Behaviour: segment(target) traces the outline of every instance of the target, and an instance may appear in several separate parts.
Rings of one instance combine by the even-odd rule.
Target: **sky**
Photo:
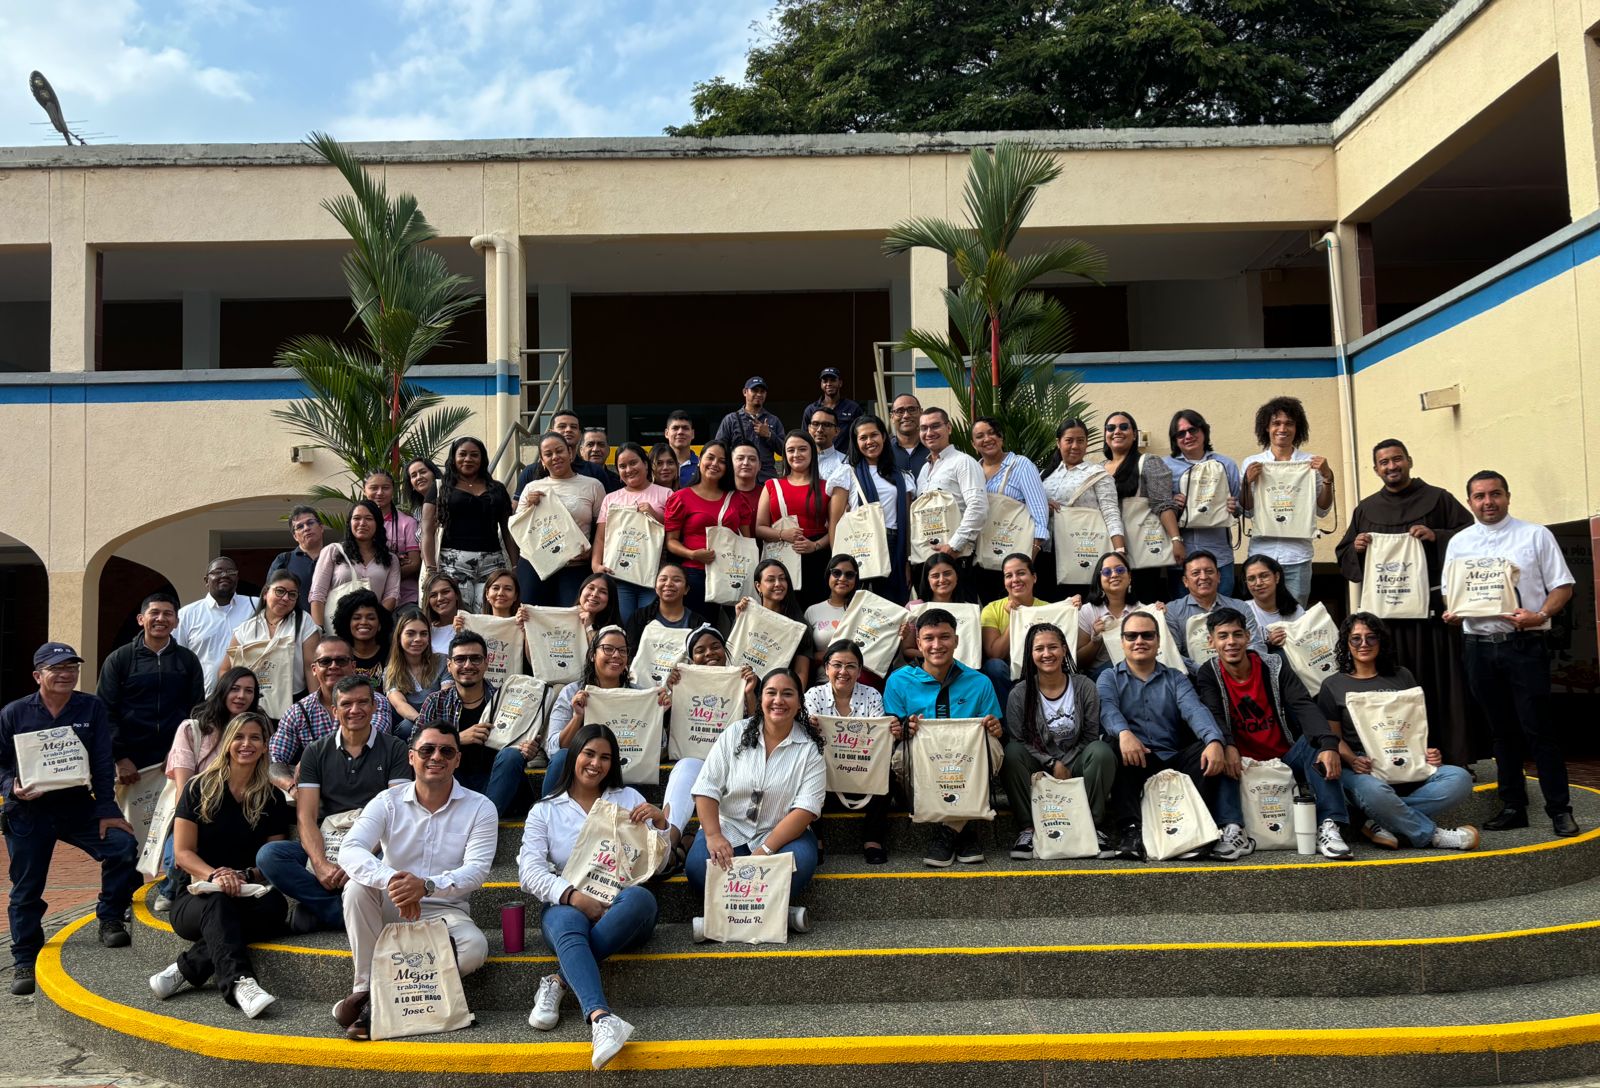
[[[48,77],[74,130],[90,135],[90,143],[292,142],[317,129],[346,141],[594,136],[656,136],[667,125],[690,121],[693,84],[713,76],[742,77],[746,50],[759,38],[774,0],[91,0],[0,0],[0,146],[60,143],[27,85],[31,70]]]

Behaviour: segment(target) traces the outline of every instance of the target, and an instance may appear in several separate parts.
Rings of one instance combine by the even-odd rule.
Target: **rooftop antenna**
[[[71,146],[76,138],[78,145],[86,145],[84,138],[70,130],[62,112],[59,101],[50,83],[42,73],[36,70],[30,74],[29,84],[34,97],[47,114],[51,125],[62,134],[67,145]]]

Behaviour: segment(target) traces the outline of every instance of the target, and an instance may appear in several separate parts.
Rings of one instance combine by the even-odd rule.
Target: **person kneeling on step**
[[[1034,855],[1031,796],[1033,775],[1041,769],[1059,779],[1082,778],[1104,856],[1111,856],[1105,831],[1105,812],[1116,771],[1116,756],[1102,738],[1099,695],[1094,681],[1075,672],[1063,632],[1054,624],[1036,624],[1029,627],[1021,680],[1010,690],[1004,719],[1007,735],[1001,774],[1020,831],[1009,855],[1015,859],[1031,859]]]
[[[825,792],[824,739],[803,707],[800,679],[786,666],[769,671],[758,688],[758,712],[747,720],[728,724],[712,748],[693,787],[700,828],[688,852],[685,871],[694,904],[703,904],[708,863],[728,869],[735,857],[790,853],[794,859],[789,926],[798,933],[810,929],[807,908],[792,905],[792,899],[809,883],[817,866],[817,844],[809,825],[821,814]],[[701,918],[695,917],[697,940]]]
[[[499,819],[489,799],[462,786],[454,777],[463,752],[459,732],[447,722],[420,718],[412,738],[409,759],[416,781],[384,790],[365,806],[341,846],[337,863],[350,876],[344,890],[344,917],[353,956],[353,992],[333,1007],[333,1016],[352,1040],[363,1041],[370,1037],[370,973],[375,945],[386,923],[440,918],[446,922],[461,976],[469,975],[485,963],[488,941],[469,916],[467,898],[483,885],[493,866]]]
[[[1348,799],[1366,812],[1361,832],[1378,847],[1397,850],[1402,842],[1418,847],[1469,850],[1479,845],[1479,829],[1468,824],[1453,829],[1436,825],[1437,816],[1470,800],[1472,789],[1471,775],[1460,766],[1444,765],[1440,748],[1427,747],[1424,759],[1435,771],[1420,783],[1392,785],[1372,775],[1372,762],[1362,747],[1345,703],[1351,693],[1402,691],[1418,686],[1410,670],[1397,664],[1394,638],[1384,621],[1371,613],[1356,612],[1343,621],[1335,654],[1339,672],[1324,681],[1316,702],[1337,737],[1344,770],[1339,778]]]
[[[1174,768],[1189,776],[1215,817],[1218,776],[1224,772],[1224,732],[1199,698],[1186,673],[1163,665],[1156,659],[1163,623],[1150,613],[1130,612],[1125,616],[1118,633],[1124,649],[1124,660],[1101,674],[1097,681],[1103,726],[1119,750],[1122,766],[1118,768],[1112,792],[1112,818],[1121,829],[1115,856],[1138,860],[1144,857],[1140,823],[1140,799],[1145,782],[1158,771]],[[1180,856],[1185,859],[1199,856],[1199,849]]]
[[[267,887],[259,871],[249,868],[263,844],[284,839],[293,823],[293,811],[269,778],[268,719],[255,711],[234,716],[224,731],[216,755],[207,767],[188,782],[176,809],[173,834],[175,862],[180,872],[171,912],[171,928],[180,937],[194,942],[172,965],[148,979],[156,998],[167,999],[187,985],[198,987],[213,978],[227,1003],[254,1019],[276,1000],[256,982],[247,945],[282,933],[288,905],[280,892]]]
[[[946,609],[929,606],[918,614],[915,624],[915,639],[923,663],[919,666],[907,666],[890,673],[884,688],[884,711],[900,720],[893,733],[896,741],[913,737],[922,718],[982,719],[990,739],[988,747],[992,768],[1003,762],[1001,707],[989,677],[956,661],[958,641],[955,617]],[[953,824],[935,824],[923,862],[930,867],[949,867],[954,860],[967,864],[983,863],[982,822],[963,821]]]
[[[636,789],[622,784],[620,749],[615,734],[606,725],[590,724],[575,730],[557,780],[528,814],[517,864],[521,890],[546,904],[540,924],[545,940],[557,957],[558,971],[541,979],[528,1021],[536,1030],[551,1031],[558,1025],[561,1000],[569,988],[577,998],[592,1035],[592,1068],[602,1069],[630,1038],[634,1027],[613,1012],[602,990],[598,964],[614,954],[635,948],[649,939],[659,915],[656,900],[650,891],[639,883],[622,889],[610,905],[583,893],[563,876],[592,806],[598,799],[612,802],[628,813],[633,823],[647,823],[665,841],[670,827],[663,811],[646,801]]]
[[[1225,771],[1218,781],[1217,819],[1223,830],[1212,856],[1229,860],[1252,853],[1256,844],[1242,831],[1243,816],[1240,789],[1243,756],[1261,762],[1278,759],[1288,766],[1301,786],[1310,788],[1315,797],[1318,820],[1317,847],[1322,856],[1332,859],[1348,859],[1352,854],[1339,829],[1350,820],[1340,780],[1341,765],[1337,739],[1296,673],[1275,653],[1261,655],[1251,648],[1251,636],[1243,613],[1225,606],[1210,613],[1205,620],[1210,644],[1216,656],[1200,665],[1195,684],[1198,696],[1225,731]]]
[[[272,886],[296,901],[290,913],[290,931],[299,934],[343,928],[342,894],[349,877],[329,855],[322,827],[332,817],[342,815],[345,828],[379,792],[411,780],[407,744],[394,734],[378,732],[372,723],[377,696],[368,677],[357,675],[343,678],[334,687],[334,713],[339,729],[311,743],[301,756],[296,797],[296,821],[300,841],[270,842],[260,848],[255,862]]]

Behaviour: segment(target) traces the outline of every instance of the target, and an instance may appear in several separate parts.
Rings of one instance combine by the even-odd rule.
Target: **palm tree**
[[[943,291],[953,331],[910,330],[896,349],[918,352],[930,358],[952,388],[969,387],[967,417],[955,421],[955,442],[970,449],[971,421],[988,415],[1003,421],[1007,447],[1041,464],[1055,446],[1054,430],[1063,419],[1086,416],[1090,405],[1081,398],[1081,379],[1075,373],[1056,374],[1054,357],[1071,345],[1070,317],[1058,301],[1026,287],[1047,275],[1068,275],[1099,283],[1107,267],[1104,257],[1096,248],[1077,240],[1053,241],[1015,257],[1009,254],[1040,187],[1059,178],[1062,168],[1047,151],[1025,143],[1002,141],[990,152],[974,148],[964,189],[966,224],[921,216],[895,225],[884,242],[885,254],[898,254],[919,246],[945,252],[963,280],[957,289]]]
[[[378,467],[397,472],[403,461],[419,455],[435,459],[448,439],[471,415],[469,408],[441,406],[443,398],[406,380],[407,372],[433,349],[448,342],[453,323],[473,309],[478,300],[467,292],[469,278],[450,272],[442,256],[425,244],[437,236],[410,193],[389,199],[385,183],[369,174],[345,147],[323,133],[314,133],[304,142],[341,173],[352,192],[320,202],[350,236],[353,246],[341,262],[354,312],[350,325],[361,324],[364,340],[355,346],[322,336],[297,336],[277,353],[276,365],[293,370],[308,389],[309,395],[273,412],[291,431],[338,455],[357,484]],[[316,498],[347,499],[354,495],[324,484],[311,489]]]

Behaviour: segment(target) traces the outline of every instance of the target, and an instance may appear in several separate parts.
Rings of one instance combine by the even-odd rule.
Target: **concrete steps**
[[[937,871],[920,866],[920,828],[897,818],[889,866],[868,867],[858,858],[859,820],[848,814],[825,817],[830,859],[804,894],[816,928],[782,946],[693,945],[686,921],[696,911],[681,877],[654,885],[663,920],[648,944],[601,967],[608,998],[638,1031],[606,1075],[651,1084],[697,1083],[737,1068],[764,1084],[814,1086],[871,1076],[877,1085],[927,1084],[950,1074],[998,1084],[1145,1084],[1160,1076],[1183,1084],[1468,1085],[1551,1079],[1600,1070],[1600,794],[1581,791],[1576,808],[1585,835],[1556,841],[1545,827],[1490,836],[1479,852],[1380,851],[1361,841],[1355,862],[1261,853],[1241,863],[1018,862],[1007,858],[1008,828],[984,865]],[[135,1068],[193,1084],[216,1074],[287,1086],[335,1069],[340,1084],[464,1084],[538,1071],[557,1081],[588,1077],[588,1038],[570,998],[562,1028],[545,1036],[525,1022],[537,978],[554,968],[530,907],[526,953],[502,953],[499,906],[524,897],[514,882],[520,824],[505,824],[493,882],[474,898],[472,912],[491,939],[491,962],[465,982],[479,1025],[451,1035],[363,1046],[343,1040],[327,1009],[348,990],[350,961],[342,933],[275,940],[252,949],[258,978],[281,999],[261,1020],[248,1021],[208,990],[157,1003],[145,984],[183,945],[140,900],[131,951],[105,951],[94,940],[93,923],[57,936],[40,960],[41,1016]],[[1495,806],[1482,789],[1462,819],[1483,819]]]

